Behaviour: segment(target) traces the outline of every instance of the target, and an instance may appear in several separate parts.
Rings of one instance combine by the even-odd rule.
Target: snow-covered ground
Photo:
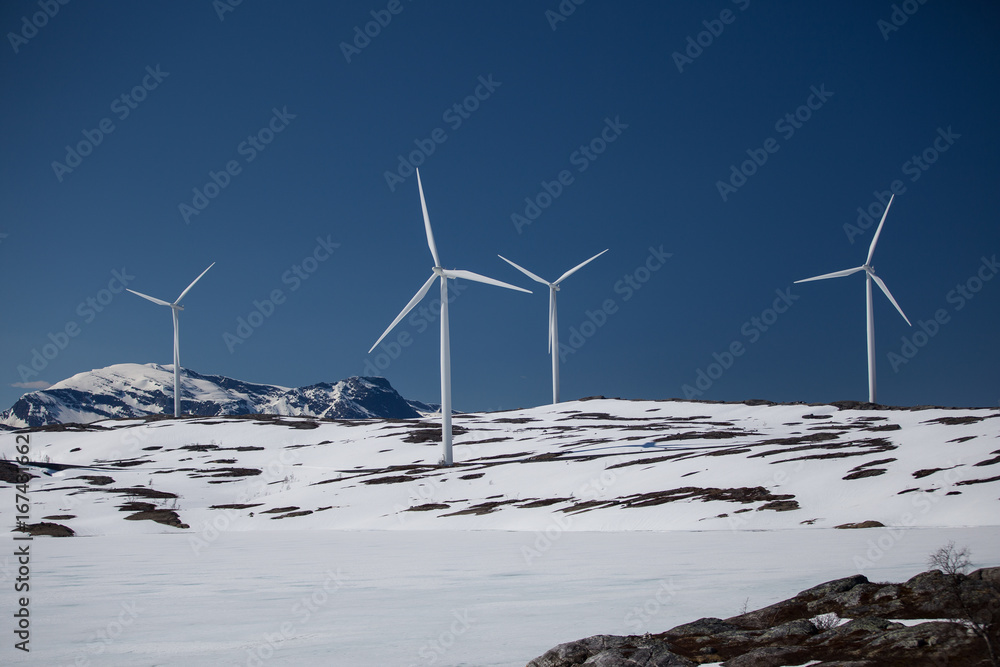
[[[7,643],[0,648],[3,664],[66,665],[394,665],[522,666],[556,644],[595,634],[656,632],[705,616],[729,616],[781,600],[820,582],[861,571],[873,581],[903,580],[924,569],[927,555],[950,540],[970,547],[975,561],[1000,565],[1000,532],[993,528],[939,528],[898,531],[813,529],[768,531],[565,533],[554,536],[549,547],[536,533],[497,531],[299,531],[226,533],[197,555],[181,535],[130,535],[34,541],[32,653],[22,656]],[[11,624],[12,593],[5,583],[1,615]],[[872,564],[859,569],[857,558]]]
[[[704,616],[729,616],[785,598],[820,582],[861,572],[873,580],[904,580],[925,568],[927,555],[951,540],[970,549],[978,566],[1000,565],[1000,430],[997,410],[857,410],[827,406],[628,401],[599,399],[508,412],[456,416],[455,467],[440,468],[435,420],[324,422],[306,418],[195,418],[180,420],[99,422],[89,430],[35,431],[29,437],[35,477],[30,484],[31,522],[49,521],[73,528],[76,538],[36,538],[32,543],[31,655],[3,645],[0,662],[70,665],[328,664],[337,665],[521,665],[556,644],[594,634],[656,632]],[[0,524],[14,525],[14,489],[0,482]],[[0,610],[9,623],[16,598],[7,582]],[[0,454],[14,458],[16,434],[0,434]],[[839,523],[881,521],[882,528],[833,530]],[[3,581],[11,582],[13,558],[0,559]]]

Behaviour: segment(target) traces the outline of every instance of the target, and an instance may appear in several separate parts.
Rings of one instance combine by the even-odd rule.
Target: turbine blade
[[[817,276],[811,278],[794,281],[796,283],[800,283],[831,278],[846,276],[864,270],[864,266],[830,273]]]
[[[214,266],[215,262],[213,262],[210,266],[203,271],[179,296],[174,303],[179,304],[180,302],[197,282],[205,275],[205,273]]]
[[[894,194],[890,196],[890,200],[887,204],[879,225],[870,245],[868,255],[865,264],[870,265],[878,239],[888,213],[890,207],[894,198]]]
[[[460,278],[492,285],[527,293],[533,293],[526,289],[515,286],[495,279],[489,278],[473,272],[462,270],[442,270],[442,275],[451,278]]]
[[[126,290],[134,294],[157,304],[166,306],[171,307],[173,304],[138,292],[130,289],[126,288]]]
[[[601,252],[580,264],[563,274],[560,278],[556,280],[554,284],[558,285],[562,281],[577,271],[584,266],[608,251],[610,249],[605,249],[607,250]]]
[[[508,259],[500,255],[497,256],[514,267],[533,280],[542,284],[551,285],[549,282],[539,277],[533,273],[515,263]]]
[[[908,325],[912,326],[912,325],[890,292],[882,279],[873,273],[870,273],[872,277],[894,306],[907,323]]]
[[[383,333],[368,352],[371,353],[385,337],[423,298],[429,290],[437,276],[436,274],[432,274],[431,276]]]
[[[427,208],[425,198],[419,173],[419,168],[416,172],[418,183],[418,187],[420,198],[423,217],[428,244],[430,250],[436,267],[441,267],[441,264],[432,231]]]

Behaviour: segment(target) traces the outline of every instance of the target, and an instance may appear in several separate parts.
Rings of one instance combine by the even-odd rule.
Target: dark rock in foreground
[[[620,666],[669,667],[721,662],[727,667],[776,667],[821,661],[814,667],[914,667],[948,665],[976,666],[992,664],[983,634],[990,636],[995,647],[1000,645],[1000,568],[985,568],[966,575],[949,576],[937,570],[921,573],[902,584],[873,583],[861,575],[831,581],[806,590],[787,600],[729,619],[705,618],[676,627],[661,634],[627,637],[600,635],[557,646],[529,663],[528,667]],[[971,628],[969,617],[979,623],[980,635]],[[908,619],[923,619],[910,626],[898,621]]]

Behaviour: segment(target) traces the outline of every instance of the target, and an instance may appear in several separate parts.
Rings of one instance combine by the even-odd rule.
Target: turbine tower
[[[549,329],[548,344],[552,359],[552,386],[553,404],[559,403],[559,357],[556,294],[559,290],[559,284],[565,279],[609,250],[606,249],[566,272],[554,282],[549,282],[502,256],[498,255],[503,260],[533,280],[549,287]]]
[[[892,303],[908,325],[912,325],[890,292],[882,279],[876,275],[871,263],[876,244],[895,195],[892,195],[870,245],[865,264],[859,267],[826,274],[794,282],[798,283],[846,276],[864,270],[866,274],[867,339],[869,402],[876,403],[876,396],[875,346],[872,291],[872,280],[876,283]]]
[[[417,179],[424,225],[428,244],[434,263],[431,276],[392,322],[371,348],[369,354],[393,329],[425,296],[436,279],[440,279],[440,355],[442,434],[442,464],[449,465],[453,464],[452,447],[451,372],[448,309],[448,289],[447,280],[459,278],[488,284],[528,293],[528,290],[468,271],[446,269],[442,268],[432,231],[419,172],[416,170]]]
[[[174,378],[174,418],[180,418],[180,369],[179,346],[179,311],[183,310],[183,306],[179,305],[181,301],[192,288],[216,262],[214,262],[203,271],[172,303],[149,296],[130,289],[128,291],[157,304],[171,308],[173,323],[173,356]]]

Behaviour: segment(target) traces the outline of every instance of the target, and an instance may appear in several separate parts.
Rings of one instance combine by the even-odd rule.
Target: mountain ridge
[[[324,382],[297,388],[243,381],[219,375],[200,374],[188,369],[181,369],[181,407],[183,413],[201,416],[215,416],[261,414],[312,417],[326,419],[417,418],[431,406],[417,402],[410,403],[396,392],[385,378],[364,378],[355,376],[333,383]],[[24,394],[11,408],[0,413],[0,429],[27,428],[66,423],[90,423],[105,419],[135,418],[172,412],[173,390],[173,365],[123,363],[74,375],[45,389]]]

